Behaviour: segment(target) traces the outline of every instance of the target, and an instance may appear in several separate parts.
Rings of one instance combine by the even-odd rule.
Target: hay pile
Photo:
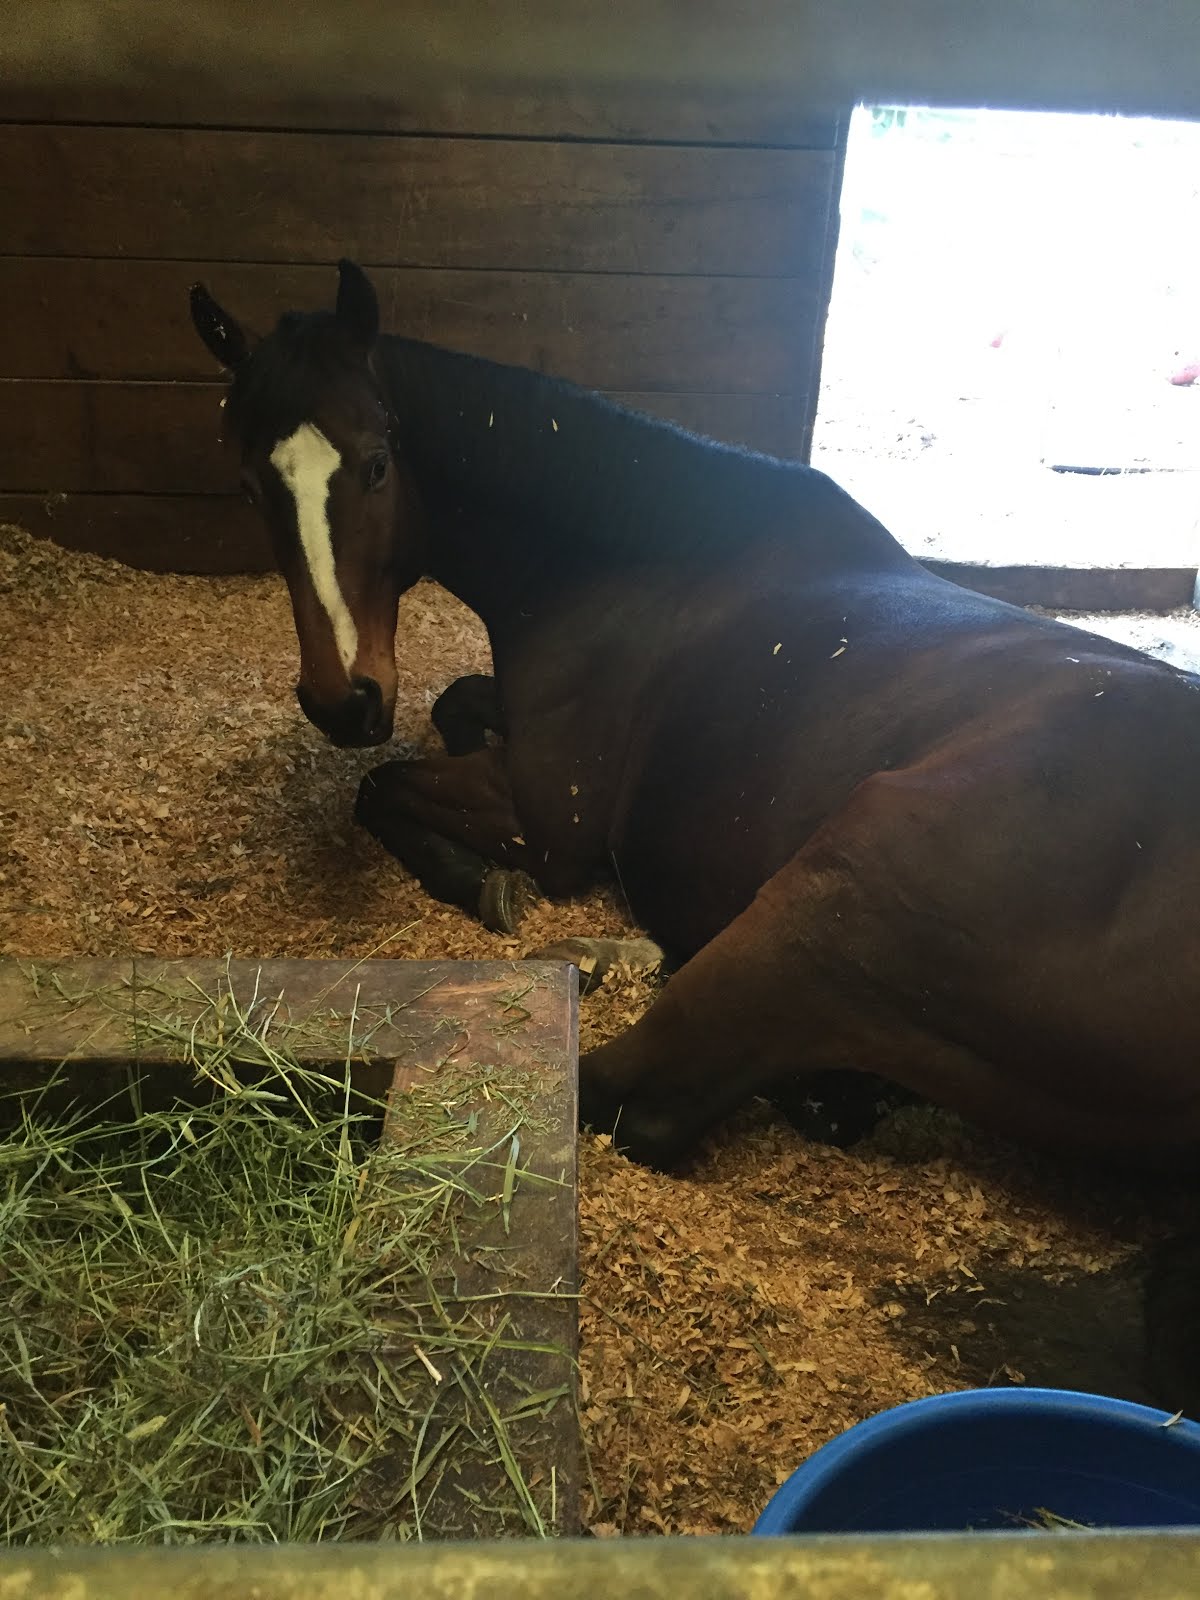
[[[928,1112],[897,1113],[872,1139],[845,1153],[809,1143],[760,1105],[750,1109],[686,1179],[655,1176],[615,1156],[603,1138],[585,1140],[582,1153],[583,1411],[591,1474],[583,1515],[596,1533],[745,1530],[779,1481],[812,1449],[871,1412],[909,1397],[993,1380],[1070,1381],[1139,1396],[1130,1258],[1155,1227],[1137,1194],[1081,1177],[1069,1182]],[[396,957],[497,958],[570,934],[625,932],[624,909],[607,893],[537,912],[516,942],[491,935],[459,913],[432,903],[349,819],[357,778],[381,753],[334,751],[300,717],[291,694],[297,647],[283,587],[275,580],[154,577],[55,550],[11,529],[0,533],[0,851],[0,951],[35,956],[128,954],[335,957],[364,955],[385,940]],[[433,748],[427,707],[455,675],[488,668],[483,630],[455,601],[422,585],[401,606],[399,745]],[[652,998],[646,983],[611,983],[582,1005],[583,1047],[628,1025]]]
[[[499,1139],[487,1140],[463,1110],[479,1099],[479,1070],[417,1086],[392,1109],[351,1089],[349,1069],[326,1075],[298,1063],[302,1027],[280,1022],[270,1002],[242,1009],[231,993],[211,1005],[144,990],[145,1025],[166,1039],[213,1094],[162,1108],[155,1081],[138,1075],[100,1107],[52,1111],[37,1094],[0,1095],[4,1317],[0,1322],[0,1527],[4,1544],[75,1542],[177,1544],[203,1539],[303,1540],[461,1535],[477,1518],[460,1485],[485,1494],[490,1528],[543,1533],[557,1518],[552,1485],[533,1485],[516,1458],[547,1406],[567,1393],[510,1395],[506,1363],[523,1344],[458,1289],[461,1237],[475,1238],[529,1176],[502,1168],[524,1118],[523,1087],[503,1081],[507,1123]],[[361,1047],[344,1031],[348,1059]]]

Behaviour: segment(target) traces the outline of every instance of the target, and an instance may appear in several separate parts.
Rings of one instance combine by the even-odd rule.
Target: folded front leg
[[[448,686],[431,707],[431,721],[441,737],[447,753],[452,756],[464,756],[487,749],[489,732],[503,738],[506,732],[506,724],[495,679],[488,675],[473,674],[460,677]]]
[[[384,763],[367,774],[359,787],[355,819],[410,871],[432,897],[470,912],[495,932],[513,933],[539,892],[528,872],[528,853],[515,815],[502,753],[488,748],[470,755]]]

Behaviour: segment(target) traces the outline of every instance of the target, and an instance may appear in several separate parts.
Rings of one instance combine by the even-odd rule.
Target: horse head
[[[400,532],[420,529],[413,482],[394,454],[391,418],[371,361],[379,329],[378,301],[368,278],[353,262],[341,261],[335,310],[284,314],[273,332],[257,341],[198,283],[191,290],[192,322],[208,350],[232,376],[224,404],[223,438],[240,453],[242,487],[266,520],[277,562],[289,587],[302,661],[296,693],[303,712],[333,743],[343,746],[376,745],[391,737],[396,693],[395,636],[399,596],[422,575],[418,538],[401,550]]]

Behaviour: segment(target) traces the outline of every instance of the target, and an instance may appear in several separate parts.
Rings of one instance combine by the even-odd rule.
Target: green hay
[[[566,1388],[526,1394],[496,1378],[534,1346],[513,1335],[504,1283],[495,1295],[459,1292],[464,1241],[494,1221],[502,1253],[515,1188],[535,1179],[518,1168],[523,1091],[478,1066],[434,1079],[389,1109],[351,1090],[349,1060],[363,1051],[350,1017],[344,1070],[325,1074],[299,1066],[279,1019],[222,996],[148,1015],[141,995],[137,1029],[180,1040],[180,1054],[208,1084],[212,1098],[150,1111],[139,1102],[145,1074],[102,1108],[50,1113],[36,1093],[4,1098],[7,1134],[0,1141],[0,1274],[6,1309],[0,1324],[0,1529],[6,1542],[182,1543],[199,1539],[280,1541],[469,1531],[472,1514],[485,1512],[490,1530],[552,1532],[557,1484],[526,1481],[512,1434],[568,1400]],[[504,1112],[481,1133],[480,1098]]]
[[[1018,1519],[1021,1525],[1040,1531],[1055,1532],[1092,1531],[1094,1525],[1073,1520],[1060,1515],[1046,1508],[1038,1507],[1032,1516]]]

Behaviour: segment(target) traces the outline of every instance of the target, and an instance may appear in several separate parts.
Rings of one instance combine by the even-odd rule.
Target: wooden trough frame
[[[504,1230],[496,1214],[480,1224],[467,1219],[455,1269],[459,1294],[496,1297],[481,1302],[477,1314],[490,1331],[504,1317],[510,1337],[538,1348],[487,1360],[480,1372],[500,1413],[523,1396],[564,1393],[547,1411],[508,1423],[507,1435],[526,1482],[540,1483],[545,1531],[571,1535],[578,1527],[576,1132],[577,1120],[577,980],[574,968],[551,963],[286,960],[76,960],[52,962],[0,961],[0,1089],[42,1085],[54,1073],[52,1096],[100,1101],[123,1083],[130,1066],[142,1069],[143,1093],[160,1072],[168,1104],[179,1092],[196,1093],[196,1076],[147,1024],[164,994],[186,1007],[188,997],[229,998],[282,1033],[291,1025],[287,1047],[296,1062],[313,1067],[349,1064],[352,1086],[373,1098],[392,1100],[454,1064],[483,1063],[520,1082],[538,1112],[521,1130],[519,1168]],[[520,1530],[500,1509],[495,1488],[474,1466],[460,1474],[448,1469],[423,1516],[424,1531],[438,1537],[494,1537]],[[470,1109],[484,1147],[512,1109],[482,1094]],[[545,1183],[521,1182],[521,1174],[538,1175]]]
[[[1200,1592],[1200,1533],[1184,1530],[1158,1533],[1054,1534],[1033,1533],[797,1539],[677,1538],[431,1546],[359,1545],[123,1552],[80,1549],[0,1553],[0,1591],[25,1600],[194,1600],[447,1600],[553,1600],[634,1595],[640,1600],[760,1600],[764,1595],[796,1600],[1014,1600],[1177,1600]]]

